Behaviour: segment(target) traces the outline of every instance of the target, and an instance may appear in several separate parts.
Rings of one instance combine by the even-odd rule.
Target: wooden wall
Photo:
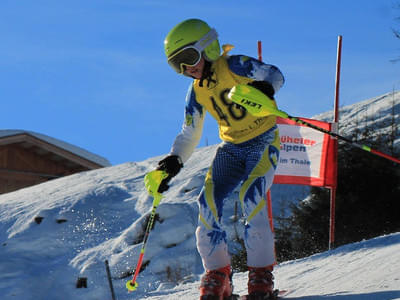
[[[78,165],[69,163],[68,161],[57,156],[53,153],[45,151],[37,147],[25,148],[18,144],[11,144],[0,146],[0,194],[17,190],[21,188],[30,186],[56,178],[83,171],[88,169]]]

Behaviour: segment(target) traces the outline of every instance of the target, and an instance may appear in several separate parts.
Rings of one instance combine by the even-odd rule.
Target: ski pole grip
[[[161,170],[155,170],[146,174],[146,175],[144,179],[145,186],[148,191],[150,195],[154,197],[154,202],[157,198],[158,202],[162,198],[162,194],[158,193],[158,189],[161,183],[168,175],[165,171]]]

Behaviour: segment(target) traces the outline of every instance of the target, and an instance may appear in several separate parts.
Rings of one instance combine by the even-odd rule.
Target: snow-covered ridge
[[[400,123],[400,91],[394,91],[383,95],[366,100],[365,100],[355,104],[344,106],[339,108],[339,133],[343,135],[348,136],[357,129],[370,128],[374,130],[373,135],[383,134],[387,134],[391,132],[393,126],[397,126],[397,137],[394,143],[395,148],[400,148],[400,129],[398,124]],[[329,111],[315,116],[312,118],[331,122],[333,118],[333,112]]]

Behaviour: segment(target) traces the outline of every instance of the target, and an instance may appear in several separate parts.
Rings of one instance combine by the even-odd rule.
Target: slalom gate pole
[[[153,197],[153,205],[151,213],[149,218],[144,236],[143,242],[136,268],[135,267],[135,272],[131,280],[129,280],[126,284],[126,288],[127,288],[129,292],[135,291],[137,289],[138,285],[137,281],[136,280],[140,271],[142,265],[148,239],[150,231],[151,231],[154,221],[156,213],[156,210],[159,204],[162,197],[162,195],[158,193],[156,193]]]
[[[255,88],[244,84],[240,84],[232,88],[227,97],[234,102],[244,107],[252,114],[260,117],[270,115],[274,115],[291,120],[297,123],[324,133],[346,142],[353,146],[376,155],[385,158],[394,162],[400,164],[400,160],[389,155],[373,149],[368,146],[357,143],[334,132],[324,129],[295,117],[289,115],[285,112],[276,108],[274,102],[261,92]]]
[[[327,134],[341,140],[346,142],[353,146],[381,157],[385,158],[394,162],[400,164],[400,160],[396,158],[382,152],[373,149],[368,146],[360,144],[357,143],[351,140],[336,133],[324,129],[309,123],[298,118],[287,115],[287,118],[297,123],[311,128]]]
[[[333,186],[329,187],[330,193],[330,210],[329,233],[329,249],[332,249],[334,247],[335,239],[335,222],[336,200],[337,179],[338,175],[338,140],[333,138],[333,155],[334,165],[333,174],[334,182]],[[341,69],[342,37],[343,36],[339,35],[337,45],[336,73],[335,80],[335,89],[333,123],[334,126],[333,131],[338,134],[339,124],[339,97],[340,81]]]

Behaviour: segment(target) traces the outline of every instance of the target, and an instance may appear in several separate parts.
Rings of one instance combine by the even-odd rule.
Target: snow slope
[[[274,271],[277,288],[288,291],[284,299],[323,300],[379,300],[400,299],[400,233],[390,235],[376,238],[371,240],[344,246],[331,251],[319,254],[306,258],[280,264]],[[197,287],[199,283],[194,283],[181,285],[169,290],[164,290],[150,293],[149,300],[198,299]],[[234,274],[235,291],[240,294],[246,293],[247,273]]]
[[[108,258],[119,299],[142,298],[138,294],[127,296],[125,292],[125,283],[130,276],[129,272],[134,268],[139,252],[147,216],[152,206],[152,199],[148,197],[143,184],[144,175],[155,167],[161,157],[156,157],[140,163],[129,163],[72,175],[0,196],[0,299],[102,299],[109,292],[105,275],[104,261]],[[159,215],[148,244],[145,261],[152,261],[141,275],[142,293],[155,288],[168,277],[172,279],[203,272],[199,257],[195,249],[194,231],[197,224],[197,211],[196,196],[199,192],[207,169],[216,147],[212,146],[197,150],[191,161],[176,179],[172,188],[167,192],[157,211]],[[88,277],[88,289],[76,289],[75,284],[78,277]]]
[[[198,280],[202,271],[200,260],[195,248],[194,232],[197,221],[197,207],[195,200],[215,146],[197,150],[194,156],[196,163],[188,163],[183,173],[179,175],[158,209],[159,218],[149,240],[145,260],[151,262],[138,278],[139,290],[128,295],[124,286],[131,275],[127,273],[134,268],[139,253],[141,236],[144,230],[146,217],[151,207],[151,200],[146,194],[142,182],[145,173],[154,167],[158,157],[139,163],[129,163],[69,176],[36,186],[0,196],[0,299],[51,299],[111,299],[104,264],[105,259],[109,260],[117,299],[181,299],[197,299]],[[291,290],[287,298],[300,299],[400,299],[400,233],[343,247],[330,252],[291,262],[284,263],[277,267],[275,274],[278,288]],[[245,292],[246,274],[235,274],[234,280],[237,292]],[[78,277],[88,277],[88,288],[76,289],[75,284]],[[38,216],[43,218],[39,225],[34,221]],[[182,282],[175,287],[175,280]]]
[[[117,300],[127,299],[197,299],[198,281],[203,270],[195,244],[194,233],[197,223],[197,210],[196,197],[200,191],[204,177],[217,146],[197,149],[180,174],[176,177],[157,210],[158,216],[150,236],[144,260],[145,270],[139,274],[139,289],[128,295],[124,284],[130,279],[138,257],[147,217],[151,209],[152,199],[148,197],[143,184],[144,175],[155,167],[161,157],[154,157],[142,162],[133,162],[72,175],[0,196],[0,299],[34,300],[111,299],[104,262],[109,261]],[[275,271],[277,287],[290,290],[288,299],[348,299],[352,300],[371,299],[400,299],[400,233],[346,246],[307,258],[279,265]],[[233,223],[234,207],[238,197],[236,192],[228,199],[224,221],[231,241],[234,236],[236,228],[241,235],[241,223]],[[274,208],[279,209],[279,202],[283,197],[288,201],[295,197],[301,197],[300,193],[281,186],[277,198],[273,194]],[[245,291],[246,274],[234,274],[236,290],[241,293]],[[78,277],[87,277],[87,288],[75,288]],[[229,246],[232,251],[238,246],[232,242]]]

